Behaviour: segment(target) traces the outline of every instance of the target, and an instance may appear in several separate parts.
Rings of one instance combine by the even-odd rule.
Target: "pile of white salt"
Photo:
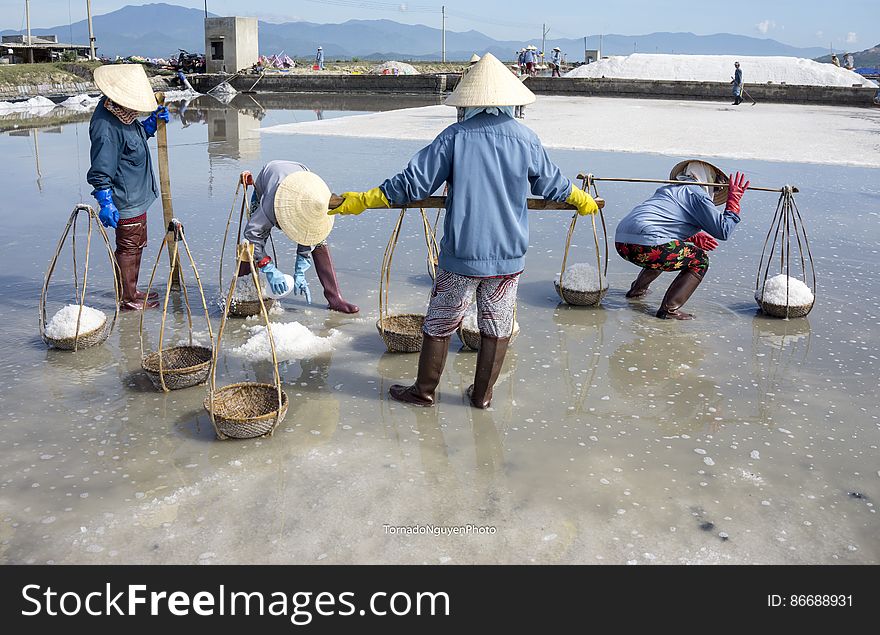
[[[348,340],[339,330],[331,329],[327,337],[317,336],[305,326],[298,322],[271,323],[271,331],[275,346],[278,361],[291,361],[319,356],[333,351],[337,345]],[[232,354],[252,362],[272,360],[271,349],[266,327],[260,325],[245,328],[252,334],[245,343],[231,350]]]
[[[814,294],[806,284],[797,278],[789,277],[784,274],[779,274],[766,280],[763,290],[763,302],[781,306],[802,306],[811,305],[814,301]],[[755,300],[762,302],[762,289],[758,288],[755,293]],[[788,288],[786,292],[786,279]]]
[[[561,286],[566,289],[574,291],[585,292],[593,292],[606,289],[609,285],[604,275],[600,277],[598,269],[594,266],[588,263],[577,263],[566,268],[561,281]]]
[[[77,320],[80,313],[80,305],[68,304],[53,315],[46,326],[46,335],[53,339],[65,339],[77,337]],[[102,326],[106,320],[106,315],[101,311],[84,305],[79,320],[79,334],[83,335],[96,330]]]

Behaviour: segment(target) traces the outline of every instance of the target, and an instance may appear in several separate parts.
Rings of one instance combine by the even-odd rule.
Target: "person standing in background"
[[[851,52],[847,52],[844,57],[844,67],[849,70],[854,70],[854,57]]]
[[[832,54],[831,59],[831,63],[837,67],[841,66],[838,56],[836,54]]]
[[[324,54],[323,49],[320,45],[317,49],[317,51],[315,60],[315,64],[319,70],[324,71]]]
[[[738,105],[742,102],[743,80],[743,75],[741,67],[740,69],[740,64],[737,60],[735,63],[735,74],[732,81],[734,101],[732,105]]]
[[[561,67],[562,59],[561,49],[558,47],[554,47],[552,50],[550,64],[552,70],[551,77],[561,77],[561,73],[560,71]]]

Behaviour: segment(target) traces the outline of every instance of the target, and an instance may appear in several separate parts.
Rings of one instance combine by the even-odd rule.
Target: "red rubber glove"
[[[697,247],[706,251],[711,251],[717,248],[718,244],[717,240],[706,232],[702,231],[687,239],[687,242],[690,242],[696,245]]]
[[[745,180],[745,175],[739,172],[734,173],[729,176],[728,195],[725,209],[739,215],[740,213],[740,201],[745,191],[751,182]]]

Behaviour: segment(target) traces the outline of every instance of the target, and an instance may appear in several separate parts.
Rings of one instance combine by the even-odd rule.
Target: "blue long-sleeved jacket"
[[[743,84],[743,74],[741,68],[735,69],[734,82],[733,80],[734,85],[739,86]]]
[[[663,244],[676,240],[684,240],[704,230],[718,240],[727,240],[740,220],[739,214],[726,210],[721,213],[715,206],[703,187],[694,185],[667,185],[656,190],[653,196],[636,207],[621,220],[616,229],[615,242],[650,246]]]
[[[148,144],[148,136],[141,122],[137,120],[127,126],[104,107],[103,97],[92,115],[89,130],[91,143],[90,152],[91,164],[86,177],[87,181],[94,189],[93,193],[98,190],[110,189],[121,219],[133,218],[145,212],[159,195],[155,180]]]
[[[536,54],[531,49],[527,49],[524,54],[524,63],[532,63],[536,62]]]
[[[554,50],[551,54],[551,62],[554,64],[559,65],[561,62],[561,51],[558,51]]]
[[[440,268],[468,276],[485,277],[522,272],[529,241],[527,198],[530,193],[550,200],[565,201],[571,193],[572,183],[549,158],[536,134],[505,114],[495,115],[480,113],[465,121],[449,126],[429,145],[417,153],[403,172],[385,181],[380,187],[390,202],[400,204],[430,196],[447,181],[449,186],[443,236],[440,245]]]

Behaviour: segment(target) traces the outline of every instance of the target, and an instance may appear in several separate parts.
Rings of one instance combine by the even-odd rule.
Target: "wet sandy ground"
[[[81,177],[87,166],[87,123],[39,136],[43,178],[36,183],[32,137],[0,137],[8,164],[3,212],[9,247],[3,251],[0,314],[4,324],[0,367],[0,562],[73,563],[879,563],[877,501],[880,496],[877,344],[879,313],[876,275],[880,194],[877,170],[751,162],[723,166],[744,169],[761,185],[798,184],[820,278],[817,305],[808,318],[786,322],[758,316],[752,297],[761,244],[776,202],[772,195],[746,195],[742,222],[730,242],[715,252],[706,282],[688,305],[699,317],[692,323],[664,323],[651,317],[669,280],[664,276],[646,301],[629,303],[622,294],[637,271],[612,253],[608,272],[612,289],[599,310],[560,306],[551,282],[559,270],[568,217],[536,212],[527,269],[522,280],[518,313],[523,333],[510,352],[491,411],[473,411],[461,397],[473,374],[475,354],[452,348],[436,408],[424,410],[397,405],[385,396],[390,383],[413,377],[416,355],[387,355],[375,329],[379,267],[393,219],[389,211],[339,219],[331,241],[344,293],[363,308],[356,318],[325,311],[316,278],[309,272],[316,303],[310,308],[291,298],[278,320],[298,320],[319,333],[339,327],[352,339],[327,357],[283,364],[282,374],[292,407],[272,439],[218,442],[202,406],[204,387],[159,394],[139,372],[138,317],[126,314],[105,346],[73,354],[47,350],[37,336],[37,305],[41,280],[72,205],[90,193]],[[237,173],[278,157],[304,161],[325,178],[334,191],[371,187],[401,168],[418,143],[250,134],[254,116],[215,111],[185,130],[177,120],[171,130],[174,200],[210,295],[216,299],[220,243]],[[394,263],[392,301],[400,309],[423,310],[430,285],[416,215],[408,219]],[[579,172],[661,177],[679,157],[552,151],[551,156],[572,176]],[[390,534],[384,525],[493,525],[494,535],[444,536]],[[651,191],[650,186],[603,186],[610,226]],[[217,377],[221,383],[270,377],[270,369],[224,355]],[[95,260],[93,305],[109,306],[106,265]],[[575,237],[573,262],[593,258],[591,233],[584,222]],[[159,203],[151,210],[148,264],[154,260],[162,228]],[[69,267],[61,272],[50,292],[50,312],[70,293]],[[238,125],[239,139],[205,142],[221,115],[228,130]],[[262,125],[316,116],[311,111],[268,112]],[[280,267],[292,268],[294,247],[281,238]],[[234,323],[224,350],[245,339],[241,323]],[[148,319],[148,349],[157,342],[158,313]],[[178,311],[172,324],[183,334],[185,322]]]

